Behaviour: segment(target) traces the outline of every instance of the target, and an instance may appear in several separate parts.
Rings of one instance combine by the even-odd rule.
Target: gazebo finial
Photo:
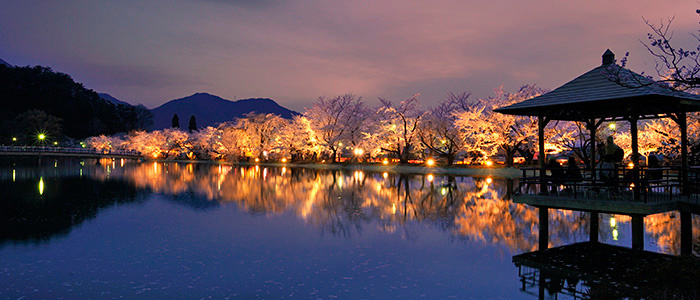
[[[613,52],[609,49],[608,48],[602,56],[602,65],[609,65],[614,63],[615,61],[615,56]]]

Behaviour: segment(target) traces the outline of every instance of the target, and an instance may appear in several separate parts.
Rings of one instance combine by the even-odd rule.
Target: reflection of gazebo
[[[687,181],[688,159],[688,145],[686,112],[700,111],[700,96],[674,90],[658,85],[645,77],[616,65],[613,53],[608,49],[603,55],[603,64],[593,69],[556,89],[548,93],[505,107],[494,109],[498,113],[538,117],[539,164],[540,190],[545,186],[545,170],[544,129],[548,122],[553,120],[576,121],[585,123],[593,140],[591,144],[591,157],[590,166],[592,183],[596,182],[595,169],[596,165],[595,156],[595,138],[597,129],[604,121],[626,121],[630,122],[631,138],[632,162],[635,162],[632,171],[634,200],[640,200],[640,175],[638,143],[638,120],[670,117],[678,124],[681,134],[681,167],[678,179],[682,190]]]

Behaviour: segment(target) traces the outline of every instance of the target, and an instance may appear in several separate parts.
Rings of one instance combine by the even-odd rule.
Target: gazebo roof
[[[498,108],[493,111],[505,114],[533,116],[543,116],[555,120],[583,121],[596,118],[613,119],[631,116],[642,118],[657,118],[672,113],[700,111],[700,96],[671,89],[655,83],[646,77],[614,64],[614,55],[608,49],[603,56],[603,65],[591,70],[550,92],[509,106]]]

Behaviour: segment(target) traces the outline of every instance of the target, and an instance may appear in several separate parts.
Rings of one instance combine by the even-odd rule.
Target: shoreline
[[[198,163],[218,165],[249,166],[283,167],[300,168],[320,170],[343,170],[352,171],[377,172],[383,172],[407,174],[429,174],[444,175],[467,176],[481,176],[485,177],[492,176],[504,178],[517,178],[522,176],[522,171],[518,168],[497,166],[489,168],[481,167],[453,167],[435,166],[431,167],[414,165],[382,165],[370,164],[366,165],[358,164],[317,164],[311,163],[307,164],[293,163],[262,163],[240,162],[224,162],[200,160],[146,160],[149,161],[183,163]]]

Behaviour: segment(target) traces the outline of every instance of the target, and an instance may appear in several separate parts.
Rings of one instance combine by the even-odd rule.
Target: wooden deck
[[[696,214],[700,213],[700,195],[699,191],[700,179],[698,172],[692,171],[688,173],[687,182],[683,189],[679,169],[667,167],[652,169],[640,169],[636,179],[631,174],[632,169],[626,168],[620,168],[610,171],[615,174],[614,179],[609,180],[591,179],[590,172],[584,172],[583,178],[575,179],[545,177],[543,186],[537,168],[531,168],[523,169],[523,175],[519,182],[519,188],[514,197],[515,202],[539,207],[608,213],[647,215],[678,210],[691,212]],[[658,172],[658,178],[647,179],[650,172]]]

